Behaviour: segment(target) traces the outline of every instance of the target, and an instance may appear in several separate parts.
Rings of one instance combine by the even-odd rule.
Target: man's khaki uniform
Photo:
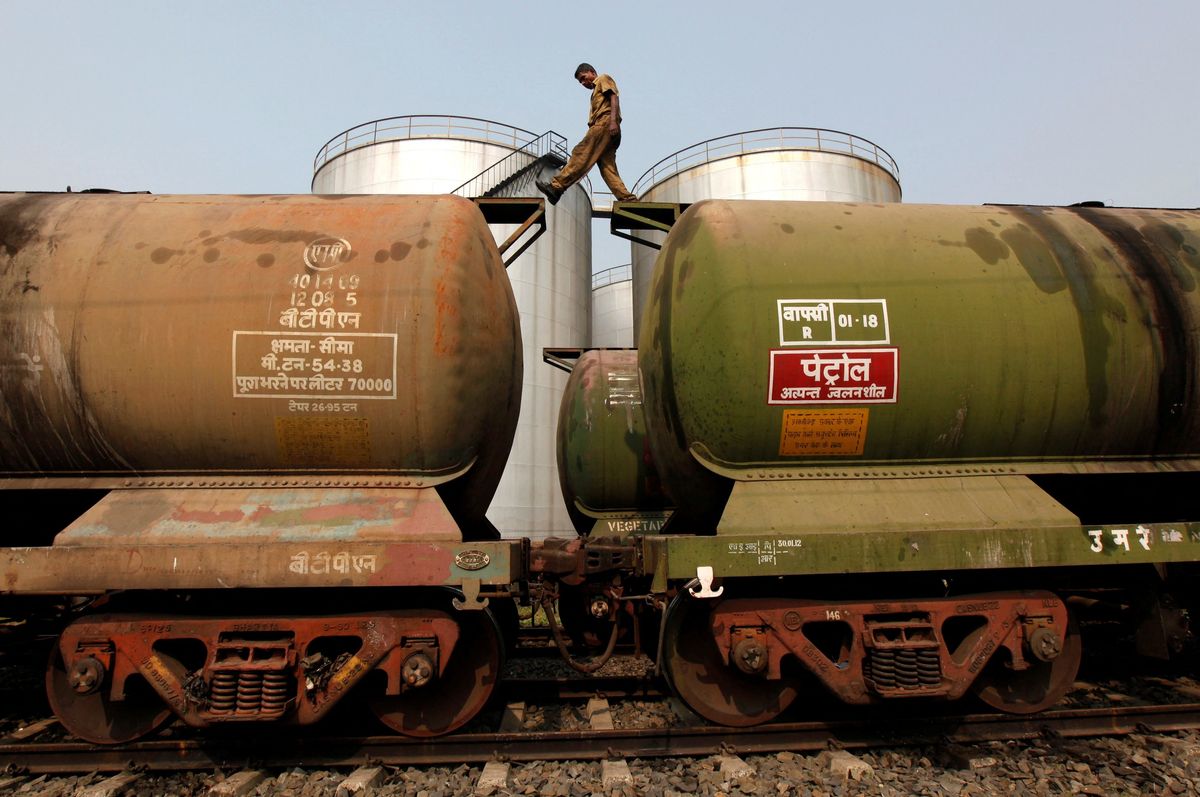
[[[615,156],[621,140],[621,134],[611,135],[607,128],[612,111],[610,95],[619,95],[615,82],[607,73],[596,77],[591,97],[587,133],[574,148],[567,163],[551,183],[555,191],[561,192],[581,179],[594,165],[599,164],[601,176],[619,202],[635,200],[636,196],[629,192],[618,172]]]

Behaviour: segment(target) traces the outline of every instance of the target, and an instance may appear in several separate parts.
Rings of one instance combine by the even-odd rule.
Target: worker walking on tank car
[[[637,197],[628,191],[618,172],[615,155],[621,140],[621,119],[619,94],[615,81],[607,74],[598,74],[593,66],[585,62],[576,67],[574,77],[583,87],[592,91],[587,131],[584,137],[574,148],[568,161],[561,171],[550,181],[536,180],[536,185],[548,198],[552,205],[556,203],[566,189],[583,178],[594,165],[599,164],[601,176],[619,201],[632,201]]]

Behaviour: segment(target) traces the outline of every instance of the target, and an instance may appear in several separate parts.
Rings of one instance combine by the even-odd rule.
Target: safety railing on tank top
[[[565,163],[567,155],[566,138],[552,131],[548,131],[490,166],[455,189],[451,193],[466,197],[476,197],[492,195],[506,185],[540,158],[550,155],[554,157],[558,165]]]
[[[487,142],[519,150],[540,138],[533,132],[480,118],[446,115],[411,115],[379,119],[353,127],[333,137],[321,147],[314,160],[314,174],[326,163],[352,150],[386,141],[422,138],[453,138]]]
[[[863,138],[840,131],[814,128],[782,127],[747,131],[715,138],[690,146],[664,158],[647,170],[635,183],[632,192],[640,196],[654,185],[682,171],[717,160],[758,151],[785,150],[803,150],[844,154],[875,163],[899,182],[899,169],[893,157],[881,147]]]
[[[625,264],[605,269],[592,275],[592,289],[595,290],[618,282],[627,281],[632,279],[632,264]]]

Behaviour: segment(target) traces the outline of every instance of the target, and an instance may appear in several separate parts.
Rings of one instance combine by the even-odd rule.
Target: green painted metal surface
[[[667,502],[646,441],[641,393],[637,371],[637,352],[626,350],[593,350],[584,353],[573,368],[563,395],[557,430],[557,451],[560,482],[565,501],[579,533],[588,533],[601,515],[618,520],[635,510],[651,510],[660,518]],[[632,523],[613,527],[619,529],[646,531],[647,525]],[[602,524],[599,533],[608,533],[606,524]]]
[[[1200,561],[1200,523],[1146,524],[979,529],[890,530],[866,534],[847,534],[837,529],[810,533],[772,533],[692,537],[657,536],[642,538],[645,569],[655,575],[654,589],[664,589],[668,580],[695,578],[697,567],[711,566],[717,578],[834,574],[864,574],[1069,566],[1126,565]]]
[[[761,468],[804,470],[830,466],[1019,463],[1074,469],[1080,462],[1133,463],[1200,454],[1200,399],[1193,383],[1200,364],[1200,212],[1191,210],[873,205],[814,203],[707,201],[692,206],[675,225],[659,258],[639,342],[643,394],[653,454],[676,502],[691,514],[694,529],[714,528],[732,479],[753,478]]]
[[[767,482],[737,481],[717,529],[720,534],[747,534],[785,532],[821,532],[836,529],[848,534],[903,530],[939,530],[1025,528],[1078,525],[1079,519],[1025,476],[1016,475],[986,476],[862,479]],[[970,539],[963,539],[963,546],[973,544]]]

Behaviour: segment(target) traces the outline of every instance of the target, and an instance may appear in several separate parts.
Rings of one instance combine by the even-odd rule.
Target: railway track
[[[947,743],[965,744],[1046,737],[1070,738],[1200,729],[1200,702],[1110,706],[1054,710],[1035,715],[969,714],[936,714],[889,717],[869,716],[818,721],[774,723],[750,728],[726,728],[697,723],[658,728],[613,728],[606,699],[591,698],[586,714],[591,720],[589,727],[569,730],[518,730],[519,720],[512,722],[512,705],[496,732],[460,733],[431,741],[394,736],[338,736],[303,734],[261,734],[159,739],[106,747],[68,740],[0,742],[0,771],[39,774],[127,771],[133,769],[181,771],[220,768],[354,767],[369,763],[394,766],[475,763],[491,761],[599,760],[747,753],[819,751],[832,748],[853,749]]]
[[[1161,677],[1128,671],[1118,656],[1099,656],[1089,669],[1093,683],[1078,681],[1061,707],[1037,714],[966,713],[954,704],[891,703],[900,710],[886,713],[808,700],[803,722],[794,711],[789,720],[743,729],[708,724],[671,696],[645,657],[619,656],[598,673],[585,677],[569,672],[561,660],[519,655],[496,692],[494,704],[461,732],[437,739],[414,739],[393,735],[375,735],[353,709],[308,732],[284,728],[265,733],[262,725],[237,727],[235,732],[201,735],[178,722],[158,737],[123,745],[101,747],[71,739],[31,689],[40,679],[35,655],[22,664],[9,660],[0,715],[0,794],[47,778],[51,791],[74,779],[88,788],[69,786],[71,793],[117,794],[135,779],[165,778],[172,784],[198,778],[208,784],[199,793],[231,797],[267,778],[286,780],[290,773],[330,771],[331,779],[343,779],[346,793],[374,778],[383,782],[405,767],[425,767],[433,779],[445,766],[462,776],[501,783],[550,767],[539,762],[591,762],[600,784],[622,783],[621,778],[681,760],[689,772],[706,760],[723,772],[746,766],[743,755],[756,767],[776,757],[841,749],[852,766],[864,765],[850,751],[870,759],[880,751],[897,748],[985,747],[988,743],[1065,744],[1067,740],[1109,736],[1127,738],[1200,729],[1200,683],[1176,673]],[[214,772],[231,775],[213,784]]]

